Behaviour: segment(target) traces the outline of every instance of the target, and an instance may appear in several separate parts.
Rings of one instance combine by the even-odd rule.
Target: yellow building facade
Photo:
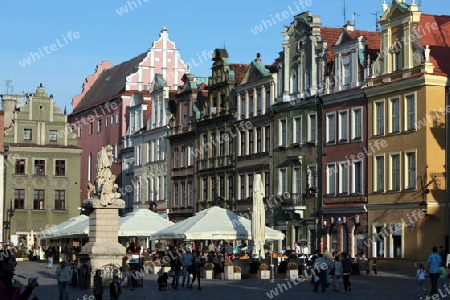
[[[368,101],[368,206],[368,236],[365,242],[368,257],[377,258],[380,265],[387,263],[391,266],[395,265],[403,269],[414,269],[419,261],[425,261],[433,246],[445,246],[445,119],[449,80],[441,49],[448,46],[437,38],[439,32],[444,30],[442,17],[450,21],[450,17],[434,16],[421,13],[417,5],[404,3],[404,1],[393,1],[380,20],[382,31],[381,51],[373,66],[373,75],[365,91]]]

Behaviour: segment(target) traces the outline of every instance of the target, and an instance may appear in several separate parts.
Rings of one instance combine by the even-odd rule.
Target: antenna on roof
[[[11,83],[12,83],[12,80],[7,79],[6,81],[5,79],[6,90],[6,94],[13,93],[13,89],[14,89]]]
[[[353,13],[353,25],[356,30],[356,16],[363,16],[359,14],[358,14],[354,12]]]
[[[377,32],[381,31],[379,25],[379,11],[374,12],[376,13],[370,13],[375,16],[375,29]]]
[[[346,1],[344,0],[343,13],[344,19],[344,23],[345,25],[347,21],[346,14]]]

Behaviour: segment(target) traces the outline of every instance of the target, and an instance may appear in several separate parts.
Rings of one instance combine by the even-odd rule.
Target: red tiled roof
[[[107,99],[112,99],[125,90],[126,84],[126,77],[137,71],[138,66],[148,54],[147,51],[129,60],[109,69],[103,71],[102,73],[73,110],[73,113],[75,113],[104,102],[107,102]]]
[[[335,28],[321,26],[321,38],[323,41],[327,41],[327,61],[329,62],[334,60],[334,52],[332,48],[332,46],[334,46],[338,39],[342,31],[342,28]]]
[[[381,41],[381,37],[380,32],[376,32],[360,30],[354,30],[350,31],[344,29],[352,38],[353,39],[363,36],[367,39],[366,43],[368,47],[368,49],[374,50],[378,50],[380,49]]]
[[[440,16],[421,13],[419,26],[421,26],[419,33],[421,37],[420,44],[424,47],[429,44],[430,54],[430,61],[435,65],[434,73],[442,75],[450,76],[450,54],[449,56],[450,48],[450,16]],[[437,29],[433,31],[431,24],[437,23]]]
[[[234,71],[235,75],[236,83],[239,84],[243,79],[249,67],[249,64],[230,64],[230,69]]]

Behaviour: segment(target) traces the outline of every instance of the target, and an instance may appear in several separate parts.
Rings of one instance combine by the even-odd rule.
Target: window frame
[[[311,113],[309,114],[308,115],[308,123],[307,125],[308,129],[307,142],[310,143],[316,143],[317,141],[317,124],[317,113]],[[312,117],[314,117],[314,122],[312,122]]]
[[[404,152],[404,168],[405,180],[404,182],[405,186],[404,188],[408,190],[415,190],[417,187],[417,151],[415,150],[409,150]],[[410,155],[413,155],[413,160],[414,171],[411,178],[410,170],[411,168],[410,162],[411,164],[411,159]],[[410,184],[413,182],[413,185]]]
[[[45,189],[34,189],[33,192],[33,210],[45,210]]]
[[[49,130],[49,142],[57,142],[58,131],[54,129],[50,129],[52,130]]]
[[[56,210],[63,211],[67,209],[65,209],[66,199],[66,191],[64,190],[54,190],[54,209]],[[60,196],[62,195],[63,197]],[[62,206],[61,204],[62,202]]]
[[[54,162],[54,176],[63,176],[67,176],[67,161],[64,159],[55,159]],[[62,173],[57,171],[61,168],[61,166],[59,162],[64,162],[62,166],[63,170],[63,174],[62,175],[60,174]]]
[[[336,185],[336,172],[336,163],[327,163],[326,168],[326,194],[329,195],[336,195],[336,190],[337,192]],[[334,170],[331,172],[330,174],[330,170]],[[330,184],[334,183],[333,184],[333,185]]]
[[[405,131],[413,131],[417,130],[417,99],[415,91],[414,93],[405,94],[404,97],[404,108],[405,106],[404,113],[404,127]],[[409,100],[412,99],[413,101],[413,117],[412,124],[410,124],[410,119],[409,104],[408,100]]]
[[[392,152],[394,153],[389,153],[389,168],[388,172],[389,176],[389,191],[400,191],[401,189],[401,182],[402,176],[401,178],[402,169],[401,171],[402,166],[401,161],[401,153],[399,152]],[[399,160],[398,161],[398,166],[397,170],[394,170],[394,157]],[[393,173],[396,172],[396,174]]]
[[[390,113],[389,120],[389,133],[394,134],[399,133],[401,129],[401,114],[400,97],[391,97],[389,100],[389,115]]]
[[[374,130],[373,135],[376,136],[381,136],[385,135],[385,129],[386,131],[385,124],[386,120],[385,113],[385,101],[383,100],[376,100],[378,101],[374,101],[374,119],[373,117],[374,125]],[[382,105],[382,109],[379,108],[378,105]],[[382,112],[382,116],[381,117],[380,112]]]
[[[293,117],[293,144],[297,144],[301,145],[302,143],[302,116],[300,115],[298,116]]]
[[[343,110],[339,110],[338,113],[338,120],[337,124],[338,130],[338,142],[341,143],[345,143],[349,141],[349,113],[347,109]],[[344,121],[343,122],[342,117],[343,113],[346,117],[346,120]],[[343,125],[345,122],[345,130],[343,130]]]
[[[336,112],[328,112],[330,113],[326,113],[326,141],[324,141],[328,144],[336,144]],[[333,126],[333,128],[329,128],[331,127],[330,123],[330,119],[334,121]]]
[[[351,140],[354,141],[363,140],[363,129],[364,124],[363,119],[363,106],[357,106],[359,107],[354,107],[351,109],[352,113],[351,118]],[[355,115],[356,110],[360,112],[359,122],[357,122],[356,113]],[[359,128],[360,133],[358,137],[357,133],[357,128]]]

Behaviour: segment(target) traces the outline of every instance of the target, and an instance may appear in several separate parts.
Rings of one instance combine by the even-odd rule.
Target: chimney
[[[347,20],[347,24],[345,26],[344,24],[344,29],[348,31],[352,31],[354,30],[354,26],[355,25],[351,24],[350,20]]]
[[[4,127],[7,128],[11,125],[12,122],[15,109],[22,103],[24,96],[25,95],[2,94],[4,95],[0,95],[2,99],[2,103],[4,112]]]

